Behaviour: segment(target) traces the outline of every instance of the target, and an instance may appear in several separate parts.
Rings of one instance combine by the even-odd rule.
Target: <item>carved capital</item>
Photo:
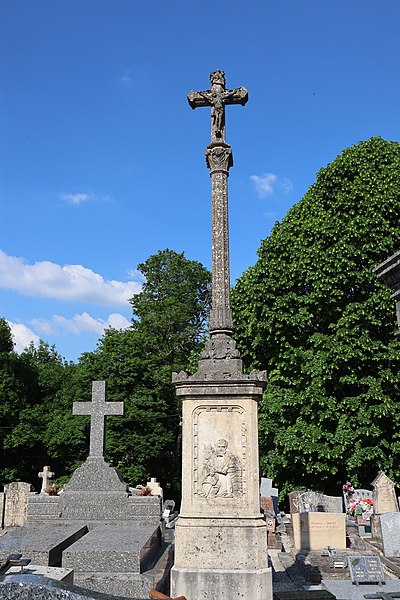
[[[222,335],[211,337],[206,343],[205,349],[201,357],[203,359],[211,359],[216,360],[240,358],[240,353],[236,348],[236,344],[235,340],[231,337],[225,334]]]
[[[217,145],[212,147],[208,147],[205,152],[207,166],[210,170],[211,174],[215,172],[223,172],[228,173],[231,166],[233,166],[233,162],[232,149],[227,145]]]

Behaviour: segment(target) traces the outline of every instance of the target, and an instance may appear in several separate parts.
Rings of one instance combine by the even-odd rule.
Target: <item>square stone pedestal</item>
[[[268,567],[267,528],[260,512],[257,405],[265,384],[259,373],[247,375],[231,369],[225,381],[223,371],[201,370],[190,378],[181,374],[174,381],[178,396],[182,396],[183,416],[182,440],[183,444],[182,494],[181,512],[175,527],[175,562],[171,572],[171,596],[183,596],[190,600],[236,600],[240,598],[248,600],[272,600],[272,574]]]

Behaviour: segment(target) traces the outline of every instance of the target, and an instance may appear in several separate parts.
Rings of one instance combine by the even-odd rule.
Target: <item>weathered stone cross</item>
[[[90,440],[90,446],[89,457],[103,457],[104,453],[105,435],[105,415],[123,415],[124,409],[124,402],[106,402],[106,381],[92,381],[92,402],[73,402],[73,415],[91,415]]]
[[[248,91],[243,87],[232,90],[225,90],[225,75],[223,71],[217,70],[210,74],[211,90],[197,92],[191,91],[188,95],[189,104],[193,109],[203,106],[211,106],[211,143],[206,150],[206,163],[210,171],[212,186],[212,308],[210,313],[209,328],[211,337],[218,336],[222,348],[227,342],[222,339],[231,336],[233,330],[230,303],[229,237],[228,230],[228,197],[227,180],[229,173],[229,169],[233,164],[231,147],[225,141],[225,105],[234,104],[245,105],[248,99]]]
[[[55,473],[50,471],[50,466],[43,466],[43,471],[38,473],[38,477],[42,479],[42,485],[40,494],[41,493],[45,493],[47,487],[48,487],[49,483],[49,479],[53,478],[55,474]]]
[[[243,87],[230,90],[225,89],[225,73],[219,69],[210,74],[211,90],[197,92],[193,91],[189,92],[188,99],[190,106],[194,109],[198,107],[207,106],[211,106],[211,143],[218,143],[225,142],[225,105],[238,104],[245,105],[248,100],[248,91]]]

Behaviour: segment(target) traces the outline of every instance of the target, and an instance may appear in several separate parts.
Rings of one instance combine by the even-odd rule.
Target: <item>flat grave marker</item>
[[[379,583],[377,584],[385,583],[385,577],[382,566],[381,561],[379,556],[360,556],[352,557],[348,556],[348,563],[352,582],[358,585],[361,583]]]

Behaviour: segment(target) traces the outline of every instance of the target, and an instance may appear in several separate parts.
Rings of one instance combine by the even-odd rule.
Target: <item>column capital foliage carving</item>
[[[233,166],[233,159],[232,150],[229,145],[215,145],[207,147],[205,152],[206,160],[207,167],[210,169],[211,173],[221,171],[227,173],[229,172],[229,168]]]

